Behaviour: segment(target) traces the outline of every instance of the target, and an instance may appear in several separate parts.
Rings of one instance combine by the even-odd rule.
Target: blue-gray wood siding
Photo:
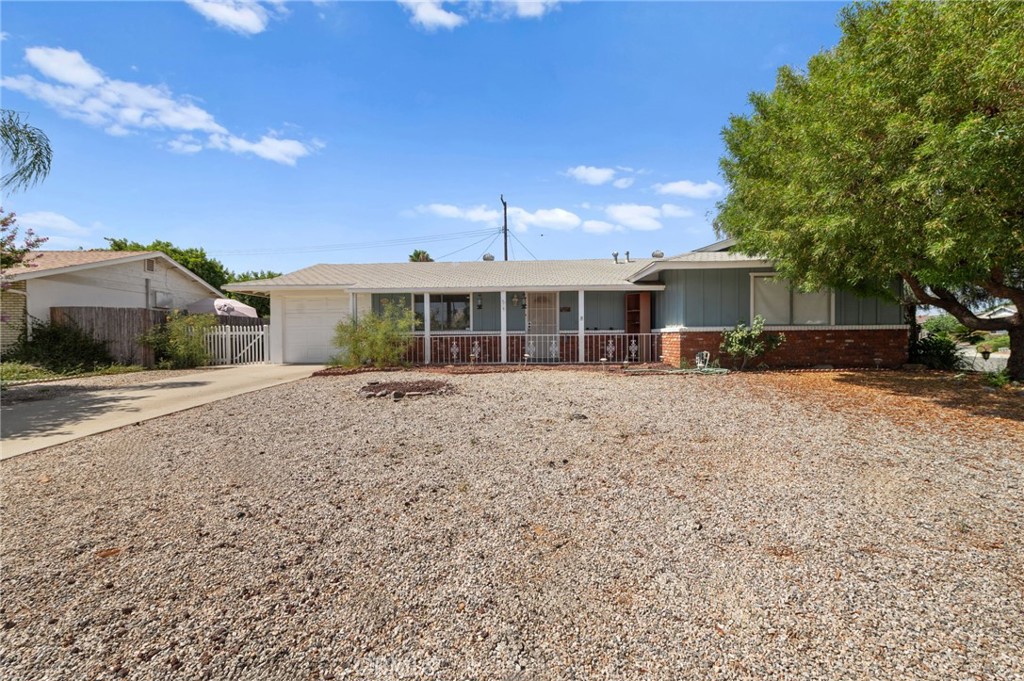
[[[733,326],[739,323],[750,323],[750,273],[768,271],[764,268],[733,269],[669,270],[662,272],[661,280],[666,286],[664,291],[655,294],[655,326],[722,327]]]
[[[586,330],[625,330],[625,293],[614,291],[595,291],[593,292],[585,292],[584,301],[584,325]]]
[[[654,327],[676,326],[697,327],[727,327],[750,322],[751,272],[769,272],[768,268],[742,268],[738,269],[667,270],[661,273],[661,281],[667,286],[664,291],[656,294]],[[840,325],[877,325],[902,323],[899,303],[877,298],[863,298],[848,292],[836,292],[836,323]]]
[[[838,291],[835,296],[836,314],[836,323],[840,325],[887,325],[904,323],[899,304],[893,301],[871,297],[862,297],[847,291]]]

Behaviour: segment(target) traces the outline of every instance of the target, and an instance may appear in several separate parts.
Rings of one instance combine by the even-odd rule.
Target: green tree
[[[203,248],[194,247],[180,248],[167,241],[156,240],[147,245],[121,238],[105,238],[109,243],[110,250],[119,251],[160,251],[194,273],[213,287],[219,290],[230,281],[232,274],[220,261],[208,256]]]
[[[27,188],[41,181],[49,174],[52,160],[52,150],[47,136],[43,131],[24,122],[17,112],[3,108],[0,112],[0,155],[4,169],[0,184],[0,189],[11,192]]]
[[[267,297],[228,292],[227,296],[255,308],[261,317],[270,317],[270,301]],[[239,273],[230,273],[229,283],[268,279],[281,276],[280,272],[262,270],[258,271],[253,270]]]
[[[883,295],[897,277],[903,280],[918,302],[944,309],[970,329],[1007,330],[1011,340],[1010,375],[1024,380],[1024,46],[1024,2],[907,2],[853,4],[840,13],[841,39],[835,47],[812,57],[805,72],[783,67],[772,92],[751,94],[752,113],[731,118],[723,134],[728,152],[720,164],[731,191],[719,205],[716,230],[737,238],[741,251],[769,256],[783,275],[806,291],[827,286]],[[1018,314],[1001,320],[980,319],[972,312],[982,300],[1005,298],[1017,304]]]
[[[426,250],[416,249],[409,255],[409,262],[433,262],[433,259]]]

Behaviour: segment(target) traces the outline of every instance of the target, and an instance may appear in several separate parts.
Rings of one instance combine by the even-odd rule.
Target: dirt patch
[[[383,382],[375,381],[369,383],[358,391],[360,395],[366,397],[383,397],[388,396],[396,398],[417,396],[433,394],[443,394],[451,391],[452,387],[447,381],[422,379],[409,381],[387,381]]]

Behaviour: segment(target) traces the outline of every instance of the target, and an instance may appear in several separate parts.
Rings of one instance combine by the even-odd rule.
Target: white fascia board
[[[158,259],[162,260],[208,290],[215,297],[222,297],[222,292],[218,290],[194,273],[159,250],[118,258],[113,258],[91,263],[39,270],[31,270],[10,276],[10,281],[28,280],[98,268],[111,265],[128,263],[150,259]]]
[[[712,269],[723,269],[772,268],[772,263],[767,260],[745,260],[743,261],[669,261],[654,263],[636,273],[630,277],[629,281],[634,282],[663,270],[678,270],[691,269],[695,270]]]
[[[511,285],[493,286],[437,287],[351,288],[352,292],[389,294],[402,293],[434,293],[499,292],[505,291],[512,292],[533,292],[566,291],[575,292],[581,289],[585,291],[619,291],[624,292],[647,291],[663,291],[666,287],[663,283],[655,284],[632,284],[624,286],[607,285],[603,286],[521,286]]]

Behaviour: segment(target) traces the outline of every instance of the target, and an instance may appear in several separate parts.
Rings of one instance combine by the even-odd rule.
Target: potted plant
[[[993,346],[988,343],[981,343],[976,347],[976,351],[984,358],[982,359],[988,360],[990,356],[993,351]]]

